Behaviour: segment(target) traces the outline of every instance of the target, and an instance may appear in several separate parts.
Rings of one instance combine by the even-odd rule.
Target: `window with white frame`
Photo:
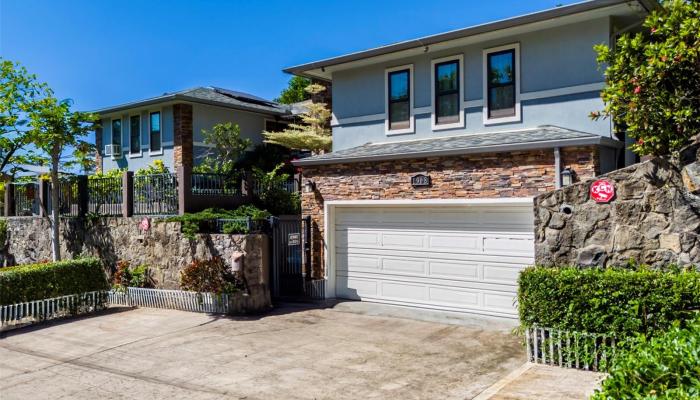
[[[112,119],[111,124],[111,132],[112,138],[111,143],[113,148],[120,149],[116,151],[112,150],[113,154],[117,155],[121,154],[122,138],[122,122],[121,118],[117,119]]]
[[[413,65],[405,65],[386,69],[385,74],[385,96],[386,118],[385,127],[387,135],[398,134],[412,133],[414,129],[413,88]]]
[[[162,150],[162,134],[161,113],[158,111],[149,113],[149,130],[150,152],[158,152]]]
[[[441,129],[449,129],[463,127],[464,123],[462,100],[463,96],[463,56],[459,55],[435,60],[431,61],[432,69],[432,126],[434,130]]]
[[[130,154],[141,154],[141,119],[140,115],[134,115],[130,117],[129,134],[130,141],[129,146],[130,150]]]
[[[496,48],[484,50],[484,123],[516,122],[520,120],[519,44],[513,44]]]

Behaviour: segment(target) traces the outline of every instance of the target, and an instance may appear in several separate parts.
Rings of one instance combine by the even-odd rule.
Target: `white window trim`
[[[114,146],[114,127],[113,122],[116,120],[120,121],[120,156],[115,156],[113,149],[111,159],[115,160],[123,158],[124,152],[123,140],[124,136],[124,122],[122,116],[110,119],[110,145]]]
[[[132,114],[128,115],[129,129],[128,142],[129,158],[138,158],[143,156],[142,143],[143,136],[143,132],[141,132],[142,127],[142,123],[141,119],[142,117],[140,113]],[[135,153],[131,152],[131,142],[132,134],[131,130],[132,128],[131,123],[131,119],[136,116],[139,118],[139,152]]]
[[[147,113],[148,119],[148,129],[149,155],[160,155],[164,154],[163,149],[163,133],[164,129],[163,120],[163,113],[162,109],[157,109],[153,110],[149,110]],[[151,113],[159,113],[160,117],[160,149],[156,151],[152,151],[151,134]]]
[[[455,55],[431,60],[430,77],[431,75],[431,129],[434,131],[452,129],[464,128],[464,109],[463,105],[464,101],[464,87],[465,83],[464,78],[464,58],[463,54]],[[456,60],[458,61],[459,79],[459,99],[458,103],[459,113],[459,121],[454,123],[446,124],[436,124],[435,86],[435,65],[441,63]]]
[[[384,102],[385,112],[384,116],[385,124],[385,134],[389,136],[407,134],[411,134],[415,132],[415,119],[414,100],[415,96],[414,91],[414,67],[412,63],[404,65],[388,68],[385,69],[384,78],[384,88],[385,93]],[[403,70],[409,70],[409,127],[402,129],[390,129],[390,123],[389,119],[390,115],[389,104],[389,94],[388,90],[389,86],[389,74],[396,71],[400,71]]]
[[[520,66],[521,62],[520,55],[520,43],[513,43],[511,44],[485,49],[483,51],[483,68],[482,72],[483,78],[482,84],[483,88],[483,125],[489,125],[517,122],[521,122],[521,81]],[[488,118],[488,86],[487,82],[488,68],[488,54],[506,50],[514,50],[515,68],[515,115],[506,117],[492,118]]]

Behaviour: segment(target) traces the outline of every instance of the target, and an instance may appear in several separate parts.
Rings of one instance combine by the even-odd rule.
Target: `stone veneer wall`
[[[312,238],[311,261],[314,278],[321,278],[323,274],[323,264],[324,202],[334,200],[436,199],[519,197],[537,196],[555,188],[554,154],[552,149],[502,153],[495,153],[445,157],[438,157],[343,164],[304,167],[302,176],[315,182],[316,190],[312,193],[302,193],[302,215],[312,217]],[[569,166],[574,170],[579,179],[589,179],[599,172],[599,152],[596,146],[562,148],[562,167]],[[413,188],[410,183],[411,176],[419,173],[431,175],[432,186],[428,188]]]
[[[174,129],[174,163],[175,167],[180,166],[193,166],[193,107],[189,104],[175,104],[173,107]]]
[[[134,266],[145,264],[152,268],[158,288],[179,289],[179,271],[195,259],[208,259],[214,256],[222,257],[229,264],[234,252],[245,252],[243,272],[252,298],[263,300],[263,306],[270,306],[269,281],[269,241],[267,236],[259,234],[246,235],[200,234],[195,242],[181,235],[179,222],[160,222],[151,220],[151,228],[144,232],[139,227],[142,217],[129,218],[107,218],[85,224],[79,220],[64,219],[61,227],[62,237],[62,255],[64,259],[85,255],[98,257],[113,269],[118,260],[127,260]],[[34,217],[8,217],[9,245],[3,254],[11,256],[16,264],[32,263],[51,259],[51,251],[48,220]]]
[[[601,177],[613,183],[616,189],[616,196],[610,204],[600,204],[590,199],[589,191],[592,181],[587,181],[539,196],[535,201],[536,249],[536,262],[543,265],[568,265],[591,266],[623,265],[632,260],[658,267],[666,266],[670,263],[700,265],[700,166],[700,162],[673,163],[663,159],[653,159],[648,161],[606,174]]]

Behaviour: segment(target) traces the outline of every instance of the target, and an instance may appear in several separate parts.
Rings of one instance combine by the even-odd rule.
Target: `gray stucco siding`
[[[483,96],[483,50],[498,46],[519,43],[520,47],[520,93],[523,94],[593,84],[604,84],[603,72],[598,68],[593,45],[600,43],[608,43],[611,20],[607,17],[598,19],[475,44],[459,48],[412,57],[333,73],[333,114],[340,125],[333,128],[334,138],[334,149],[353,147],[365,143],[415,139],[496,130],[526,128],[541,125],[555,125],[610,136],[610,125],[605,121],[593,122],[588,119],[589,112],[601,109],[602,105],[597,92],[580,93],[564,96],[558,95],[549,99],[521,100],[522,112],[521,122],[484,126],[481,107],[468,108],[465,113],[465,128],[433,132],[430,125],[430,114],[416,114],[415,133],[388,137],[384,131],[384,120],[348,124],[342,121],[348,118],[383,115],[385,111],[385,68],[413,64],[414,109],[431,107],[431,59],[462,54],[464,58],[464,101],[480,101]]]
[[[475,133],[494,132],[508,130],[531,128],[543,125],[555,125],[584,132],[593,133],[608,137],[610,133],[610,122],[606,120],[593,121],[587,115],[592,111],[602,109],[603,105],[598,92],[589,92],[580,94],[560,96],[544,99],[522,101],[522,122],[500,124],[483,126],[483,107],[471,107],[465,109],[465,128],[436,131],[431,130],[430,113],[416,114],[415,119],[415,133],[387,136],[385,132],[384,119],[338,126],[333,127],[333,141],[334,151],[340,150],[357,146],[367,143],[378,143],[407,140],[434,138]]]
[[[264,129],[266,119],[274,120],[274,116],[234,110],[220,107],[198,104],[193,104],[193,135],[195,144],[200,144],[203,142],[202,129],[211,130],[216,124],[230,122],[239,125],[241,132],[241,137],[251,139],[255,145],[263,142],[261,133]]]

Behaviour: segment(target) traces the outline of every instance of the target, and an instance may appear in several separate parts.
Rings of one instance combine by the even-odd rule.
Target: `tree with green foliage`
[[[668,0],[663,2],[663,7],[650,13],[643,23],[643,31],[633,34],[623,34],[612,48],[605,44],[595,46],[599,64],[608,66],[605,72],[607,87],[601,92],[606,108],[591,114],[591,118],[612,117],[617,129],[626,130],[627,135],[637,140],[631,149],[641,155],[653,155],[660,156],[674,153],[689,143],[692,137],[700,132],[700,2],[691,0]]]
[[[310,99],[310,94],[305,90],[311,83],[310,79],[298,76],[294,76],[289,80],[287,88],[282,90],[279,97],[273,100],[279,103],[286,104],[291,104],[300,102]]]
[[[60,168],[68,168],[76,164],[83,165],[88,161],[79,158],[81,154],[87,155],[91,154],[93,145],[85,140],[89,132],[93,130],[98,117],[94,114],[76,111],[71,111],[72,102],[68,100],[59,101],[49,92],[48,96],[35,102],[29,114],[29,121],[30,129],[27,133],[27,141],[33,145],[49,162],[51,184],[53,188],[60,188],[59,174]],[[51,190],[51,202],[54,206],[51,211],[51,232],[53,261],[61,260],[59,230],[59,206],[59,190]],[[64,157],[64,153],[70,150],[72,154],[67,161]],[[80,153],[73,150],[82,149]]]
[[[203,142],[212,146],[200,164],[196,169],[197,172],[206,172],[219,173],[229,175],[235,172],[235,165],[241,156],[252,144],[251,139],[241,137],[241,131],[239,125],[229,122],[217,124],[210,130],[202,130]]]
[[[304,150],[311,150],[312,152],[319,153],[330,151],[332,147],[332,137],[328,122],[332,113],[323,102],[315,102],[306,106],[306,110],[301,115],[302,123],[293,123],[288,125],[287,128],[280,132],[262,132],[266,143],[277,144],[291,149]],[[311,84],[304,90],[312,96],[322,93],[326,88],[319,84]]]
[[[31,74],[23,67],[17,63],[0,58],[0,175],[14,175],[19,164],[38,164],[39,160],[30,147],[27,133],[29,129],[28,115],[37,100],[47,95],[49,91],[46,84],[38,82],[35,75]]]

